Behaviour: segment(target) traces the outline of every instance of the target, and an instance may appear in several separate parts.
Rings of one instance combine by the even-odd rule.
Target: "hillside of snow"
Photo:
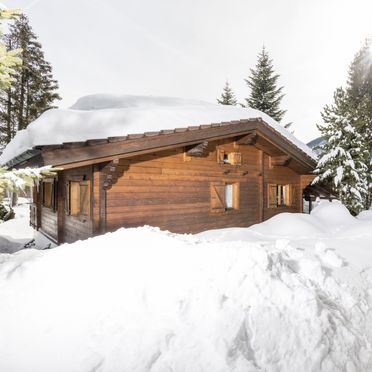
[[[196,125],[209,124],[227,121],[254,118],[261,118],[267,123],[311,157],[316,158],[311,149],[296,138],[287,130],[267,115],[254,109],[214,104],[206,102],[168,97],[141,96],[123,95],[119,96],[104,94],[97,94],[80,98],[70,109],[52,109],[45,112],[24,130],[18,131],[15,137],[6,147],[0,157],[0,164],[4,164],[16,156],[35,146],[103,138],[171,129]]]
[[[300,214],[283,214],[251,228],[213,230],[196,235],[181,235],[164,232],[152,227],[119,230],[113,233],[43,251],[30,249],[0,256],[0,371],[13,372],[93,372],[141,371],[162,372],[211,372],[242,371],[291,372],[330,371],[366,372],[372,369],[372,215],[366,212],[359,218],[352,217],[342,205],[334,202],[320,204],[310,216]]]

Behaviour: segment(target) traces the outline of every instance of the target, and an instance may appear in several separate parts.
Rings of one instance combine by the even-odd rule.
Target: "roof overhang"
[[[159,132],[149,132],[141,134],[133,134],[121,137],[111,137],[103,139],[94,139],[81,142],[64,143],[60,145],[39,146],[20,155],[8,162],[8,166],[18,167],[34,163],[37,157],[37,166],[49,165],[61,167],[67,169],[109,161],[115,159],[132,157],[149,153],[162,151],[178,147],[194,145],[204,141],[213,141],[225,138],[238,137],[253,133],[256,138],[254,145],[261,150],[273,156],[289,155],[291,164],[298,173],[308,173],[312,172],[316,164],[315,160],[295,145],[283,135],[259,118],[219,123],[181,128],[177,128],[173,130],[163,130]]]

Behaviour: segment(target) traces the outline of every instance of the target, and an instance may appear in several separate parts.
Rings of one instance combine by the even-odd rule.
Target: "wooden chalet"
[[[267,123],[260,118],[256,118],[131,135],[36,147],[12,159],[7,165],[15,167],[52,165],[61,169],[55,178],[43,179],[39,186],[34,188],[31,210],[31,225],[56,243],[71,242],[124,227],[151,225],[178,233],[195,233],[209,229],[232,227],[246,227],[263,221],[281,212],[302,212],[304,191],[311,194],[310,184],[313,178],[312,172],[316,165],[315,160]]]

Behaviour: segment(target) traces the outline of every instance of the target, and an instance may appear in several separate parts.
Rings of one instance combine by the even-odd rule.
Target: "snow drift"
[[[348,249],[338,250],[340,243],[336,230],[327,238],[304,239],[306,244],[299,241],[303,232],[296,228],[296,220],[302,225],[302,215],[292,214],[292,237],[298,240],[252,238],[258,233],[250,229],[242,229],[245,233],[221,240],[212,240],[213,233],[218,235],[222,230],[198,236],[173,234],[149,227],[125,229],[47,251],[26,250],[10,255],[0,255],[0,370],[16,372],[35,371],[41,372],[136,371],[166,372],[255,371],[352,371],[365,372],[372,370],[372,262],[370,250],[363,246],[372,242],[372,221],[360,221],[350,216],[355,225],[366,231],[362,241],[352,235],[345,241]],[[311,218],[323,226],[334,222],[319,217],[344,212],[343,206],[325,203]],[[343,216],[342,224],[350,217]]]
[[[256,118],[262,118],[267,124],[271,126],[309,156],[315,159],[316,156],[309,147],[297,139],[287,130],[267,115],[257,110],[232,106],[220,105],[199,101],[168,97],[138,96],[125,95],[119,96],[103,94],[98,94],[80,98],[70,109],[55,109],[49,110],[44,113],[24,130],[18,132],[13,140],[8,144],[0,158],[0,164],[4,164],[16,156],[35,146],[102,138],[170,129],[181,127],[206,124],[243,119]]]

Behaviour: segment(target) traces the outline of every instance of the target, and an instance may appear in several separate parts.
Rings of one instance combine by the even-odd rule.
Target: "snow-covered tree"
[[[227,80],[226,82],[221,95],[220,99],[216,99],[219,104],[228,105],[236,105],[237,103],[237,101],[234,93],[230,86],[229,82]]]
[[[368,38],[362,47],[355,56],[353,61],[350,66],[348,76],[347,87],[347,91],[349,103],[355,114],[355,125],[356,129],[363,139],[365,157],[364,162],[369,168],[368,172],[369,192],[366,204],[367,209],[372,201],[372,38]]]
[[[279,122],[281,121],[286,111],[280,108],[281,101],[284,96],[282,92],[283,88],[277,86],[279,75],[274,72],[273,64],[264,46],[259,54],[255,69],[250,69],[251,75],[245,81],[250,89],[250,94],[248,98],[246,98],[246,106],[259,110],[267,114]]]
[[[58,86],[57,81],[53,78],[51,65],[45,59],[41,44],[37,41],[37,37],[30,26],[28,19],[25,15],[20,15],[9,28],[9,32],[3,39],[8,49],[18,48],[21,49],[20,57],[22,61],[22,65],[12,74],[14,80],[11,86],[3,92],[0,98],[0,124],[3,143],[8,143],[14,136],[17,131],[24,129],[43,112],[53,107],[54,101],[60,99],[57,92]]]
[[[49,176],[54,176],[56,171],[60,169],[56,168],[53,168],[49,166],[37,168],[30,168],[16,169],[10,170],[5,167],[0,167],[0,202],[5,192],[8,191],[13,192],[20,188],[27,186],[32,186],[34,183],[39,181],[42,177]]]
[[[322,115],[324,124],[317,127],[326,140],[315,173],[317,176],[313,182],[316,183],[320,181],[330,184],[334,190],[338,193],[339,198],[348,208],[352,213],[356,214],[365,208],[366,199],[368,194],[368,183],[367,178],[368,168],[365,162],[366,152],[363,136],[356,130],[357,122],[356,112],[351,105],[347,94],[344,89],[338,88],[334,95],[334,103],[330,106],[325,106]]]
[[[20,49],[7,49],[6,45],[2,42],[0,42],[0,89],[7,89],[14,80],[13,74],[15,70],[15,68],[21,64],[21,61],[19,57]],[[17,17],[20,13],[18,10],[1,8],[0,11],[0,22],[7,19],[11,19]],[[0,30],[0,37],[2,34],[2,30]]]

